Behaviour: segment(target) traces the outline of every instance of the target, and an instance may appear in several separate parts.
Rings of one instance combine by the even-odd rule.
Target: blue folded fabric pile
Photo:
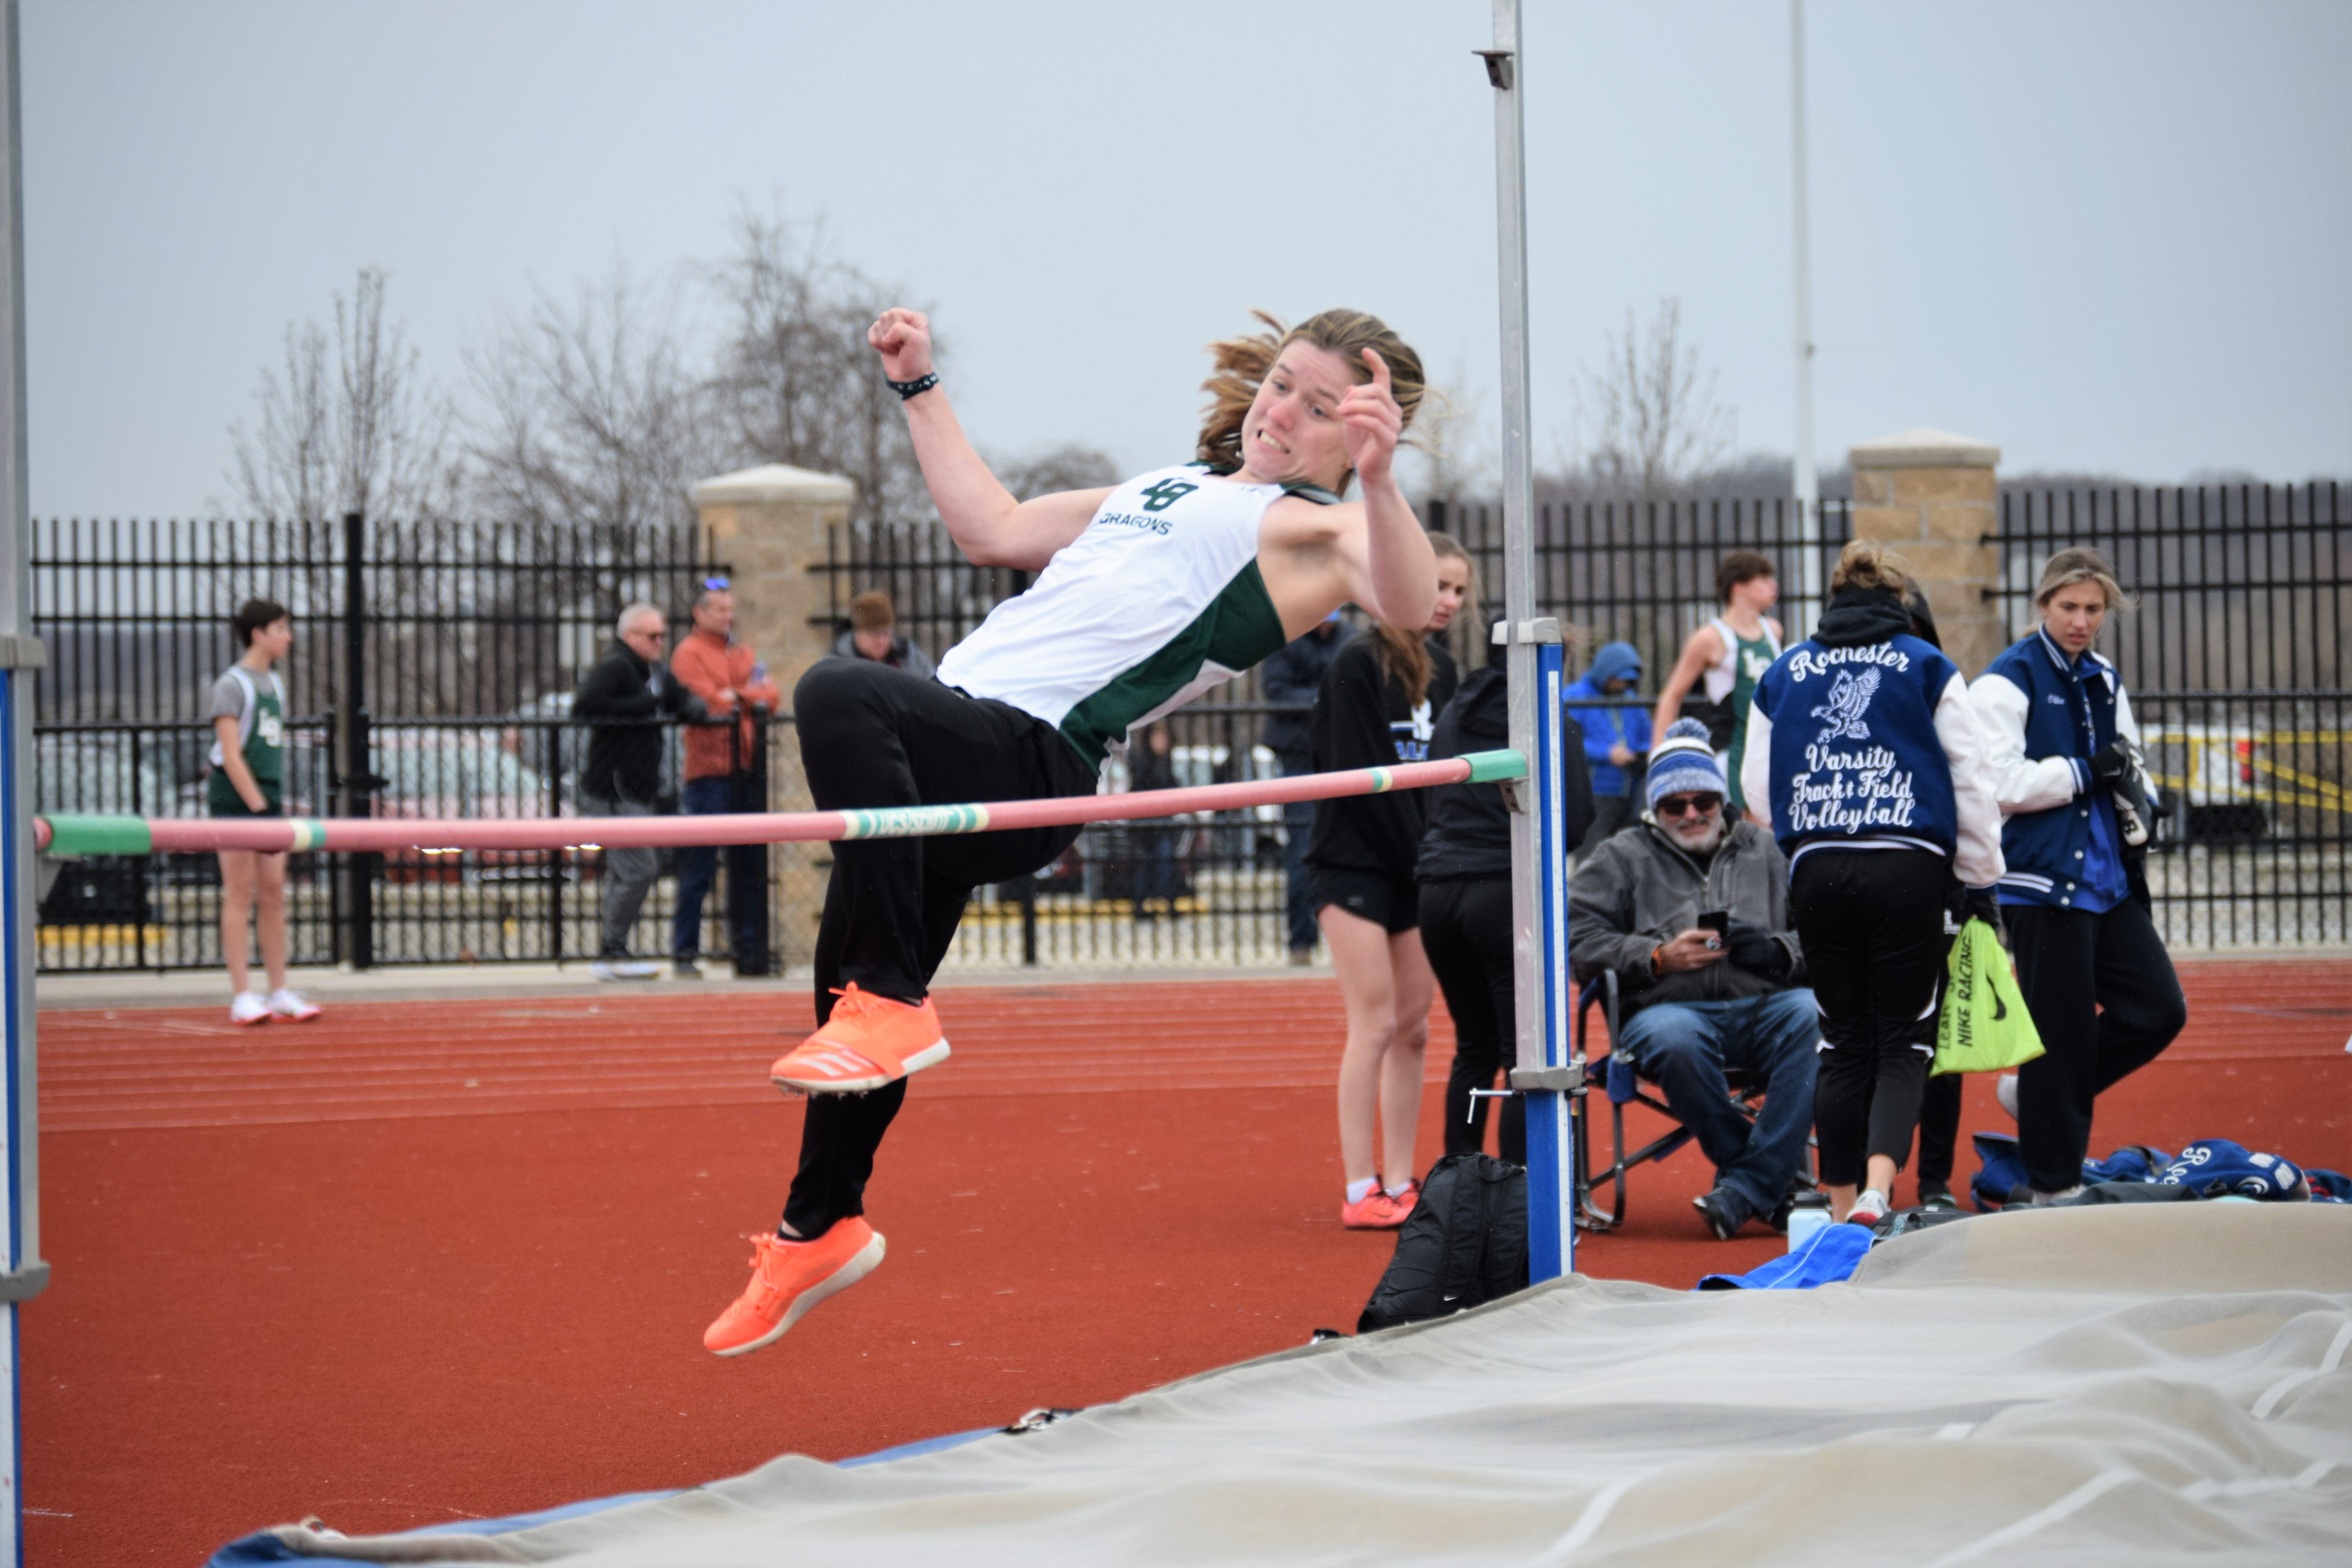
[[[2202,1139],[2189,1143],[2177,1154],[2144,1145],[2126,1146],[2100,1160],[2084,1160],[2082,1180],[2085,1189],[2116,1184],[2137,1184],[2184,1190],[2200,1199],[2240,1197],[2261,1201],[2352,1202],[2352,1177],[2329,1170],[2303,1167],[2281,1155],[2250,1150],[2229,1139]],[[2014,1135],[1979,1131],[1971,1138],[1981,1166],[1970,1182],[1970,1195],[1979,1211],[1990,1212],[2007,1205],[2011,1193],[2027,1183]],[[2104,1193],[2101,1201],[2118,1201],[2125,1194]],[[2159,1194],[2133,1194],[2155,1199]]]

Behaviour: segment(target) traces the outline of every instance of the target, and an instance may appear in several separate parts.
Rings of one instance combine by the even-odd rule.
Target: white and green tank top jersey
[[[1287,640],[1257,565],[1261,521],[1267,507],[1288,492],[1328,504],[1338,498],[1311,487],[1239,483],[1218,479],[1198,463],[1159,469],[1128,480],[1107,498],[1082,533],[1055,555],[1027,591],[1001,604],[939,663],[938,679],[973,696],[1000,700],[1054,724],[1080,754],[1096,766],[1135,726],[1163,715],[1273,654]]]
[[[1716,702],[1729,697],[1733,716],[1732,739],[1723,760],[1729,784],[1729,802],[1735,812],[1745,808],[1740,777],[1748,720],[1758,681],[1783,650],[1769,622],[1761,624],[1758,638],[1741,637],[1725,618],[1717,617],[1710,621],[1727,650],[1723,658],[1706,671],[1708,698]]]
[[[237,719],[241,753],[256,781],[270,790],[282,781],[285,707],[283,687],[273,670],[257,680],[242,666],[232,666],[215,685],[211,704],[213,716]],[[215,768],[224,767],[226,759],[218,741],[211,746],[208,758]]]

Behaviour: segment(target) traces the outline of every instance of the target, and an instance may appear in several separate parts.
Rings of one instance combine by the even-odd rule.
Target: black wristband
[[[939,375],[934,372],[910,381],[887,380],[889,386],[905,401],[933,388],[939,384]]]

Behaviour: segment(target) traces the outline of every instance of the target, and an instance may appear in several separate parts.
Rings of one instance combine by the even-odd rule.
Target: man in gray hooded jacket
[[[1619,977],[1622,1013],[1615,1049],[1629,1053],[1717,1168],[1717,1184],[1694,1203],[1713,1234],[1727,1240],[1752,1216],[1785,1227],[1787,1202],[1801,1166],[1812,1115],[1819,1024],[1811,992],[1800,984],[1803,956],[1787,912],[1788,864],[1769,830],[1725,818],[1727,786],[1702,722],[1681,719],[1651,753],[1645,819],[1590,850],[1571,882],[1570,948],[1574,976],[1582,984],[1613,970]],[[1726,1068],[1759,1072],[1768,1086],[1761,1115],[1752,1126],[1729,1100]],[[1723,935],[1698,927],[1700,912],[1720,910],[1730,915]]]

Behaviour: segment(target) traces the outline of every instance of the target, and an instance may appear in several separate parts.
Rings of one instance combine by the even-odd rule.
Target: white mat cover
[[[994,1436],[939,1454],[846,1471],[796,1456],[686,1494],[499,1537],[346,1539],[288,1526],[280,1536],[298,1552],[391,1562],[556,1562],[594,1568],[767,1565],[1310,1564],[1995,1564],[2352,1563],[2352,1208],[2231,1204],[2097,1207],[1973,1218],[1881,1246],[1853,1283],[1799,1292],[1687,1294],[1574,1277],[1450,1321],[1286,1352],[1160,1388],[1024,1436]]]

